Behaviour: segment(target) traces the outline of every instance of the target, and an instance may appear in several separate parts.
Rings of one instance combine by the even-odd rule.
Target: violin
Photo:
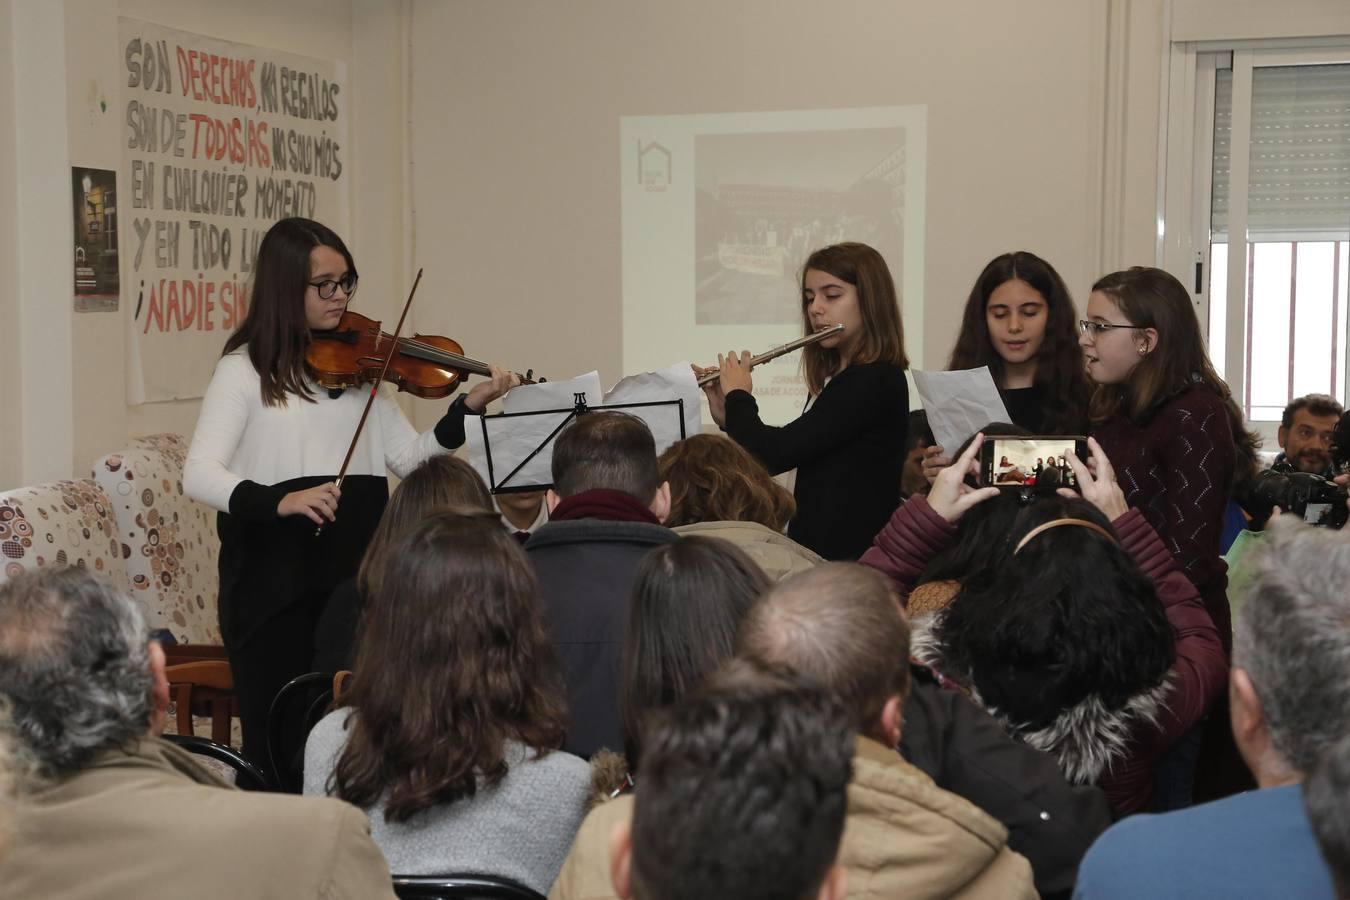
[[[402,329],[423,273],[419,268],[393,334],[382,332],[379,322],[349,310],[344,311],[337,328],[326,332],[312,332],[305,361],[315,381],[326,389],[338,389],[369,382],[372,386],[335,482],[340,489],[382,382],[391,381],[400,390],[425,398],[442,398],[453,392],[467,373],[491,376],[488,364],[464,356],[459,343],[448,337],[417,335],[411,338],[401,338]],[[530,369],[521,379],[521,383],[534,383]],[[315,537],[323,532],[320,524]]]
[[[311,377],[325,389],[340,389],[383,380],[394,384],[398,389],[422,398],[439,399],[453,394],[468,373],[490,378],[490,367],[485,363],[465,356],[461,344],[449,337],[419,334],[400,339],[381,330],[382,323],[347,309],[333,331],[313,332],[305,355]],[[534,384],[532,369],[521,377],[521,384]]]

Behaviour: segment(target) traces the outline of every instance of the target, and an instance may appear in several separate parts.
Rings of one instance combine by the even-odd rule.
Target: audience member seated
[[[100,897],[108,900],[283,898],[394,898],[388,869],[359,810],[334,800],[239,792],[198,765],[191,756],[161,740],[169,696],[163,649],[146,641],[147,628],[137,604],[107,581],[81,568],[62,567],[20,573],[0,589],[0,695],[10,704],[16,739],[37,768],[38,783],[24,798],[21,827],[14,829],[0,864],[0,890],[6,897],[51,899]]]
[[[819,688],[789,676],[758,673],[748,667],[736,667],[657,717],[646,732],[647,766],[631,824],[620,823],[609,843],[612,884],[618,897],[648,900],[705,900],[712,897],[745,900],[843,900],[847,873],[835,862],[845,821],[851,763],[851,733],[844,715]]]
[[[1335,896],[1341,900],[1350,897],[1350,733],[1336,742],[1317,762],[1304,783],[1303,794],[1305,811],[1322,856],[1329,869],[1335,889]]]
[[[915,621],[915,659],[936,668],[997,717],[1011,735],[1053,755],[1071,783],[1101,785],[1117,815],[1146,809],[1153,795],[1154,772],[1162,755],[1197,723],[1223,688],[1226,666],[1216,630],[1197,593],[1140,512],[1127,508],[1108,461],[1094,441],[1092,470],[1071,458],[1085,500],[1064,488],[1064,496],[1039,494],[1015,516],[1001,554],[990,561],[990,571],[971,574],[947,609]],[[939,474],[928,496],[902,505],[861,561],[887,574],[903,597],[929,561],[952,542],[956,524],[967,510],[998,495],[998,488],[969,488],[963,478],[976,470],[977,438],[956,463]]]
[[[637,571],[624,648],[621,699],[625,753],[630,777],[637,773],[641,753],[640,736],[650,714],[679,700],[734,655],[737,632],[745,615],[771,583],[763,571],[738,547],[723,540],[694,536],[652,550],[642,561]]]
[[[522,544],[549,519],[545,490],[536,491],[499,493],[494,496],[495,506],[501,516],[502,523]]]
[[[858,564],[832,563],[780,583],[751,610],[740,632],[740,656],[756,665],[787,668],[817,680],[845,707],[858,729],[847,828],[839,860],[848,869],[850,897],[1037,897],[1028,861],[1007,847],[1007,831],[995,820],[964,799],[941,789],[894,750],[903,735],[905,701],[911,687],[908,661],[909,628],[884,578]]]
[[[434,513],[393,541],[367,571],[370,591],[358,638],[356,668],[341,708],[327,715],[310,734],[305,756],[305,794],[331,794],[367,811],[376,841],[397,875],[466,874],[505,876],[543,893],[553,881],[581,820],[590,784],[589,765],[560,751],[565,722],[561,678],[540,617],[537,583],[522,550],[493,512],[456,509]]]
[[[676,533],[662,525],[670,510],[670,490],[660,477],[653,436],[642,419],[619,412],[591,412],[580,417],[555,439],[552,461],[553,488],[547,494],[551,521],[539,528],[524,546],[539,578],[548,630],[563,665],[570,719],[563,750],[588,758],[601,748],[619,751],[624,740],[618,707],[622,645],[634,576],[641,558],[654,547],[678,540]]]
[[[1310,394],[1291,401],[1284,410],[1277,436],[1282,452],[1276,457],[1276,463],[1287,462],[1297,470],[1330,478],[1336,475],[1331,456],[1335,432],[1344,411],[1342,405],[1330,395]]]
[[[364,597],[369,595],[369,571],[375,560],[383,556],[393,541],[419,523],[435,510],[453,506],[492,510],[492,499],[482,479],[466,461],[451,455],[439,455],[430,458],[416,467],[394,490],[363,557],[357,576],[341,583],[330,597],[316,625],[313,672],[335,672],[352,668],[352,653]]]
[[[797,506],[792,493],[775,481],[751,454],[735,442],[721,435],[700,434],[675,443],[659,458],[661,476],[671,487],[671,508],[666,523],[680,534],[694,534],[725,539],[739,545],[774,581],[824,562],[818,554],[787,537],[784,532]]]
[[[1110,828],[1093,847],[1082,864],[1076,896],[1084,898],[1297,897],[1306,900],[1335,897],[1331,876],[1322,860],[1304,808],[1300,782],[1350,729],[1350,565],[1350,545],[1343,535],[1302,525],[1282,516],[1268,527],[1265,549],[1256,581],[1236,628],[1230,689],[1231,727],[1239,750],[1260,789],[1176,812],[1130,818]],[[1343,811],[1346,797],[1335,801]]]

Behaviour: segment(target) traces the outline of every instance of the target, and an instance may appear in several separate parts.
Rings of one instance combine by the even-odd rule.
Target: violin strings
[[[458,354],[453,353],[412,338],[400,338],[399,342],[439,356],[447,361],[468,366],[472,365],[487,368],[486,364],[474,359]]]

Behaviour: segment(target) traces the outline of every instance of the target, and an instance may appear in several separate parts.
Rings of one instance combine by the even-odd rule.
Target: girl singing
[[[1076,311],[1068,289],[1059,274],[1047,261],[1025,250],[996,256],[980,273],[966,303],[960,331],[947,366],[951,371],[988,366],[1013,423],[1033,434],[1085,434],[1090,384],[1084,373],[1082,355],[1077,343]],[[924,470],[930,481],[951,461],[944,448],[935,445],[925,451]]]

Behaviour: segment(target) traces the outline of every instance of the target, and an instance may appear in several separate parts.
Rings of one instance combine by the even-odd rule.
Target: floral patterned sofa
[[[94,463],[93,477],[111,502],[132,595],[143,604],[151,627],[168,629],[180,644],[221,645],[216,603],[218,590],[218,544],[213,511],[186,496],[181,483],[188,443],[177,434],[159,434],[134,439],[130,448],[102,457]]]
[[[0,584],[21,571],[49,565],[76,565],[99,572],[128,587],[133,598],[141,604],[150,628],[170,631],[180,646],[169,648],[170,663],[225,658],[217,622],[218,546],[213,511],[183,494],[182,477],[188,443],[181,435],[157,434],[133,439],[130,447],[95,461],[91,478],[56,482],[0,492]],[[232,743],[238,745],[237,721],[232,724]],[[169,716],[182,729],[185,720]],[[197,718],[197,725],[209,724],[209,720]]]

